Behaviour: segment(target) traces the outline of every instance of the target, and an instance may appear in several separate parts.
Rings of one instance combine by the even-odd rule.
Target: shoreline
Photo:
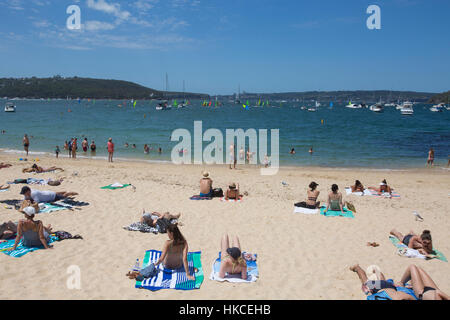
[[[290,164],[286,165],[281,164],[279,168],[280,170],[299,169],[305,168],[314,169],[322,169],[346,171],[356,170],[357,171],[389,171],[398,172],[405,171],[430,170],[437,169],[450,170],[450,168],[445,165],[435,165],[431,168],[424,167],[395,167],[391,168],[365,167],[361,166],[357,167],[331,166],[324,166],[302,165],[303,164],[295,165]],[[197,166],[216,167],[229,166],[229,164],[184,164],[180,165],[174,164],[169,160],[147,160],[139,158],[127,157],[118,157],[114,156],[114,162],[134,162],[152,164],[163,164],[179,166]],[[28,161],[32,162],[37,158],[53,159],[57,160],[55,155],[49,152],[41,151],[30,151],[28,158],[32,158]],[[100,161],[108,161],[107,155],[103,156],[88,156],[83,152],[79,152],[77,155],[77,159]],[[13,149],[8,149],[0,148],[0,155],[4,155],[11,156],[16,155],[18,156],[25,155],[25,151]],[[254,168],[258,169],[264,167],[259,164],[255,165],[245,164],[236,164],[236,166],[247,168]],[[71,159],[65,154],[59,153],[59,159]],[[37,157],[33,159],[33,155]]]

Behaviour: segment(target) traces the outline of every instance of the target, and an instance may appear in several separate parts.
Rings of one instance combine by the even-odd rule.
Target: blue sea
[[[7,100],[0,100],[0,130],[7,131],[0,135],[0,149],[7,152],[22,152],[22,138],[25,133],[31,137],[29,159],[44,153],[52,154],[58,144],[63,156],[67,153],[63,151],[64,141],[77,136],[81,150],[81,141],[86,137],[97,144],[97,154],[78,152],[78,156],[102,158],[107,157],[106,144],[108,138],[112,137],[116,146],[115,157],[153,161],[170,161],[171,152],[177,142],[170,142],[172,131],[179,128],[188,129],[193,134],[194,121],[202,120],[204,131],[210,128],[217,128],[225,134],[225,129],[280,129],[280,165],[288,166],[354,167],[392,169],[423,167],[430,147],[435,148],[436,164],[446,165],[450,149],[450,110],[435,114],[429,110],[430,105],[419,104],[414,106],[414,116],[403,116],[393,107],[386,107],[384,113],[377,114],[367,109],[350,109],[335,103],[333,107],[320,107],[316,113],[300,109],[301,102],[271,103],[276,106],[245,109],[241,106],[224,102],[221,107],[202,107],[200,101],[191,101],[191,105],[185,108],[166,111],[155,111],[156,101],[138,101],[135,108],[130,101],[84,100],[80,103],[75,100],[14,100],[17,107],[15,114],[2,112]],[[152,149],[149,155],[143,153],[143,144],[148,144]],[[296,155],[289,154],[290,148],[295,148]],[[157,153],[158,146],[162,148],[162,154]],[[308,151],[311,146],[314,152],[311,156]],[[23,153],[18,153],[18,158],[23,157]],[[132,143],[136,145],[136,149],[131,148]],[[226,153],[229,147],[223,146]],[[123,146],[127,142],[131,147]]]

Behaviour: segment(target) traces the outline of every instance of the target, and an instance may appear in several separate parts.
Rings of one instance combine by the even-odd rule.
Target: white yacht
[[[395,107],[398,106],[394,103],[387,103],[383,106],[388,107]]]
[[[347,108],[358,109],[359,109],[363,108],[362,104],[355,104],[350,102],[348,105],[346,105]]]
[[[401,107],[400,111],[402,115],[412,115],[414,114],[413,105],[412,103],[407,101],[402,104]]]
[[[6,103],[4,110],[6,112],[15,112],[16,110],[16,106],[12,103]]]
[[[383,105],[380,103],[376,103],[378,104],[371,105],[369,109],[371,109],[369,110],[375,112],[379,113],[383,112]]]
[[[313,107],[311,107],[306,110],[309,112],[316,112],[317,110],[317,108]]]

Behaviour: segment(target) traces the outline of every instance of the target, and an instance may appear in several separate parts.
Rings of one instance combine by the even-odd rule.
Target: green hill
[[[71,78],[64,78],[60,76],[56,76],[51,78],[0,78],[0,97],[19,98],[60,98],[64,99],[67,97],[75,99],[77,98],[110,99],[138,99],[177,98],[197,99],[206,98],[210,95],[193,93],[165,92],[152,89],[128,81],[84,78],[73,77]]]
[[[430,98],[429,103],[448,103],[448,102],[450,99],[450,91],[448,91],[436,95]]]

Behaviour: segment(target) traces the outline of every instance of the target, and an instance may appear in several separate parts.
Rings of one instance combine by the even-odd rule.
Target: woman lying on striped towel
[[[350,267],[351,271],[356,272],[362,284],[362,291],[368,296],[367,300],[449,300],[450,296],[441,291],[427,273],[421,268],[411,264],[406,270],[402,277],[400,282],[394,283],[392,279],[387,280],[382,272],[378,272],[376,276],[377,280],[372,279],[368,279],[366,272],[357,264],[357,265]],[[411,281],[411,286],[407,286],[408,281]]]

